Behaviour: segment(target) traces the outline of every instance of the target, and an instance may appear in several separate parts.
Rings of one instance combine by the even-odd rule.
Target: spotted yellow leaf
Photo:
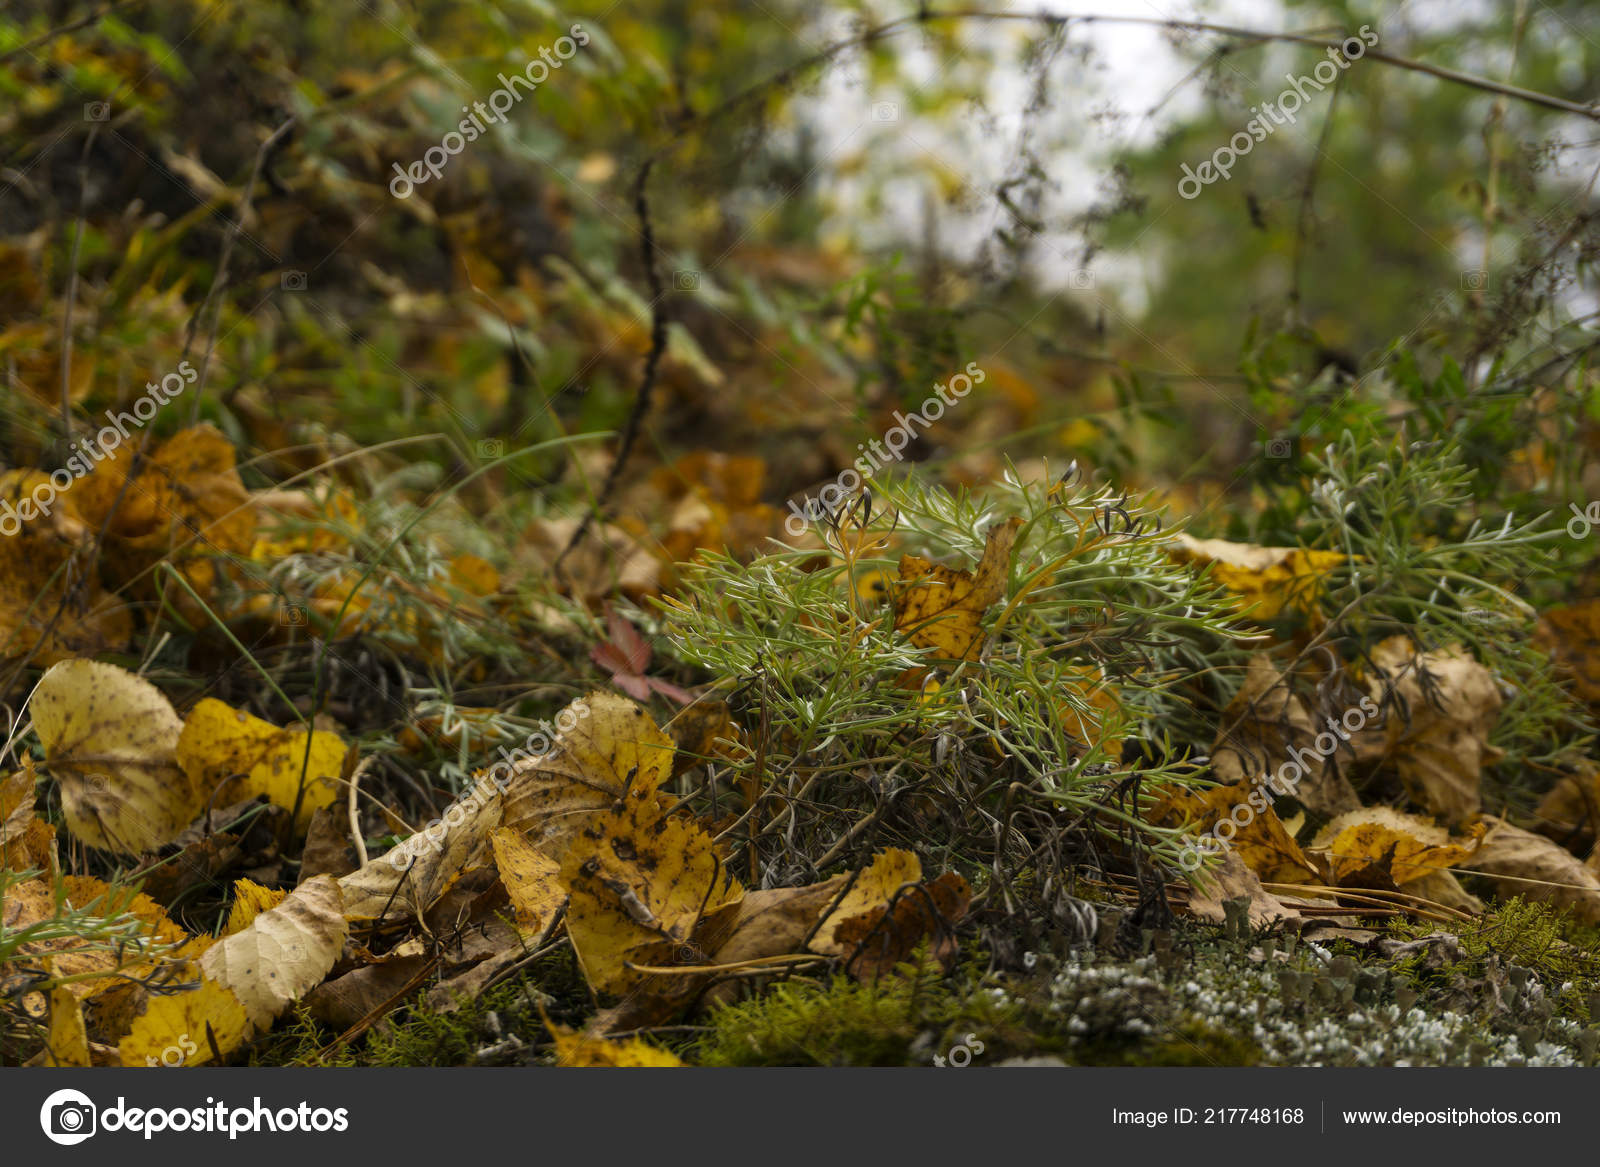
[[[897,594],[896,629],[906,633],[915,645],[931,649],[942,658],[957,661],[978,659],[983,643],[982,618],[987,609],[1005,594],[1011,554],[1022,521],[1016,517],[989,529],[984,554],[975,572],[933,564],[920,556],[903,555],[894,589]]]
[[[209,786],[179,766],[176,755],[182,725],[165,696],[148,681],[114,665],[74,659],[54,665],[39,682],[29,706],[45,752],[47,768],[61,786],[64,819],[71,834],[92,846],[126,854],[140,854],[170,842],[202,809]]]

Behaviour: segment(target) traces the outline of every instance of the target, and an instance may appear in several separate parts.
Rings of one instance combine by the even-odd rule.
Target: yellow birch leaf
[[[851,919],[883,908],[903,885],[921,883],[922,873],[920,862],[912,852],[896,848],[888,848],[876,856],[871,864],[862,871],[849,891],[818,930],[810,946],[814,951],[835,956],[847,955],[854,946],[853,942],[848,943],[838,935],[841,926]]]
[[[91,1065],[88,1038],[80,998],[67,987],[57,987],[51,991],[49,1023],[45,1055],[47,1065],[66,1067],[87,1067]]]
[[[618,695],[596,691],[565,708],[556,720],[574,719],[570,729],[562,730],[551,753],[517,762],[505,788],[502,826],[528,833],[538,847],[560,861],[573,836],[592,816],[624,797],[661,815],[658,789],[670,778],[676,745],[638,705]]]
[[[243,877],[234,881],[234,899],[223,932],[225,936],[234,935],[249,926],[261,912],[278,906],[288,893],[281,889],[270,889]]]
[[[671,1053],[639,1038],[612,1040],[591,1036],[553,1024],[547,1023],[556,1047],[557,1065],[564,1067],[680,1067],[685,1064]]]
[[[338,796],[347,746],[337,735],[326,731],[311,731],[309,753],[306,729],[281,729],[212,697],[197,704],[184,724],[176,748],[177,761],[194,782],[209,790],[239,774],[243,780],[230,783],[224,795],[231,800],[264,795],[274,804],[291,810],[298,806],[296,830],[303,833],[316,810],[332,804]]]
[[[1164,804],[1152,813],[1161,821],[1196,822],[1202,833],[1207,835],[1220,824],[1228,821],[1236,830],[1218,835],[1262,881],[1281,883],[1320,882],[1320,873],[1288,832],[1274,810],[1266,787],[1243,783],[1200,790],[1167,789]],[[1260,810],[1250,799],[1253,791],[1257,794],[1256,802],[1265,803]]]
[[[638,988],[648,976],[630,967],[703,963],[703,954],[722,947],[744,891],[720,861],[711,836],[688,819],[658,817],[649,801],[631,794],[621,805],[596,815],[573,839],[560,872],[571,893],[567,919],[568,933],[588,982],[597,992],[619,994]],[[680,984],[692,978],[661,977]]]
[[[1323,589],[1322,579],[1329,570],[1351,561],[1344,553],[1288,547],[1267,547],[1210,539],[1197,539],[1181,532],[1175,534],[1169,552],[1176,562],[1211,566],[1211,578],[1240,597],[1239,612],[1257,621],[1272,621],[1286,609],[1308,614],[1314,613]]]
[[[560,864],[543,853],[518,831],[501,829],[493,832],[491,842],[497,869],[517,914],[518,923],[537,935],[544,933],[567,898],[567,889],[560,879]]]
[[[194,1066],[213,1061],[212,1041],[223,1058],[241,1045],[254,1031],[244,1006],[228,988],[204,977],[198,985],[150,995],[143,1013],[137,1017],[118,1047],[124,1066]]]
[[[90,846],[135,855],[158,847],[174,839],[201,810],[208,789],[178,766],[175,754],[182,726],[166,697],[149,682],[116,666],[85,660],[63,661],[45,672],[29,705],[50,772],[60,784],[65,822],[72,834]]]

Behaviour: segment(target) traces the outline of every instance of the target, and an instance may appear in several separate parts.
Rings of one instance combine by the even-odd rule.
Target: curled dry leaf
[[[395,915],[420,916],[468,872],[489,863],[489,836],[501,822],[500,799],[487,795],[479,786],[452,805],[446,814],[384,855],[336,881],[344,898],[344,910],[350,919],[377,919]]]
[[[846,921],[881,909],[904,886],[920,883],[923,877],[920,862],[914,853],[900,848],[887,848],[874,857],[873,861],[861,871],[847,893],[818,930],[810,946],[816,952],[834,956],[848,956],[851,947],[838,934],[839,927]]]
[[[1247,867],[1236,853],[1228,851],[1216,866],[1208,870],[1193,872],[1190,877],[1192,893],[1188,902],[1188,910],[1197,918],[1221,925],[1226,919],[1223,902],[1246,896],[1249,901],[1249,921],[1253,927],[1262,927],[1279,920],[1297,922],[1303,918],[1298,909],[1280,901],[1265,891],[1259,878]]]
[[[1330,732],[1316,725],[1301,696],[1295,694],[1266,654],[1256,654],[1249,662],[1245,682],[1223,713],[1223,727],[1210,755],[1215,776],[1229,786],[1269,774],[1280,789],[1293,781],[1292,796],[1315,815],[1330,817],[1359,808],[1359,798],[1333,762],[1334,757],[1313,746],[1319,732]]]
[[[1437,651],[1418,653],[1409,638],[1397,635],[1378,644],[1371,653],[1374,675],[1370,680],[1371,694],[1388,713],[1382,726],[1366,726],[1358,737],[1383,734],[1385,759],[1393,765],[1416,803],[1448,825],[1459,823],[1478,813],[1481,807],[1480,776],[1482,767],[1499,759],[1500,751],[1489,744],[1489,735],[1500,713],[1502,698],[1492,675],[1456,644]]]
[[[861,873],[837,907],[831,911],[809,946],[817,952],[846,958],[846,971],[859,979],[874,979],[908,958],[925,938],[931,941],[930,954],[948,966],[955,954],[954,926],[965,915],[971,891],[960,876],[950,871],[924,884],[919,859],[909,851],[890,847],[878,855]]]
[[[1179,825],[1192,821],[1204,835],[1227,819],[1238,829],[1225,840],[1241,860],[1264,881],[1278,883],[1321,882],[1321,873],[1302,851],[1275,811],[1265,787],[1242,783],[1197,790],[1172,787],[1165,792],[1164,802],[1151,811],[1154,820]]]
[[[1330,866],[1332,882],[1343,887],[1398,887],[1459,865],[1479,847],[1486,825],[1477,822],[1458,838],[1426,818],[1379,806],[1342,814],[1325,825],[1307,850],[1312,857],[1324,857]]]
[[[778,888],[746,892],[728,938],[714,954],[713,964],[729,964],[803,951],[801,947],[824,911],[843,887],[848,876],[840,875],[819,883],[797,888]]]
[[[35,797],[35,777],[31,760],[24,757],[24,767],[0,782],[0,868],[16,871],[54,871],[55,830],[38,817],[34,809]]]
[[[205,976],[233,993],[256,1028],[265,1029],[286,1009],[324,979],[340,955],[348,929],[340,885],[330,877],[324,875],[301,885],[276,907],[261,913],[247,928],[214,944],[199,960]]]
[[[174,839],[200,811],[208,790],[177,765],[176,750],[183,726],[167,699],[148,681],[113,665],[74,659],[51,666],[37,687],[29,704],[50,771],[61,786],[64,819],[71,834],[92,846],[131,855],[154,849]]]
[[[1591,846],[1596,842],[1597,826],[1600,822],[1600,766],[1588,758],[1578,758],[1572,763],[1574,772],[1563,774],[1554,787],[1542,799],[1534,813],[1535,821],[1534,829],[1575,851]]]
[[[1198,539],[1181,532],[1174,534],[1170,552],[1176,562],[1211,566],[1211,578],[1240,597],[1239,612],[1261,622],[1276,619],[1286,609],[1312,614],[1323,589],[1323,578],[1328,571],[1349,561],[1343,553],[1295,548],[1276,548],[1211,539]]]
[[[1518,896],[1547,903],[1558,909],[1570,909],[1577,920],[1589,924],[1600,924],[1600,876],[1551,840],[1489,816],[1489,830],[1479,849],[1461,865],[1493,877],[1503,898]]]
[[[266,796],[271,803],[293,811],[298,806],[297,831],[304,832],[316,810],[331,805],[338,796],[347,747],[338,735],[322,730],[282,729],[210,697],[197,704],[184,724],[176,748],[177,760],[196,785],[209,790],[227,782],[227,798]]]

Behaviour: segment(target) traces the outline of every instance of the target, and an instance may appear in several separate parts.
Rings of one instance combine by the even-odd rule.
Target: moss
[[[1044,1048],[1029,1036],[1028,1020],[1020,1006],[996,986],[985,986],[970,966],[946,979],[933,967],[901,965],[902,975],[881,977],[876,983],[858,983],[842,977],[826,983],[784,982],[749,1000],[720,1007],[709,1017],[710,1031],[690,1052],[691,1059],[704,1066],[867,1066],[931,1065],[971,1039],[968,1056],[975,1064]]]
[[[1546,905],[1517,897],[1489,908],[1482,916],[1450,926],[1398,920],[1390,929],[1396,937],[1412,940],[1446,930],[1459,941],[1459,959],[1440,960],[1423,953],[1410,954],[1395,963],[1394,971],[1415,977],[1423,990],[1458,991],[1462,984],[1480,984],[1489,973],[1491,958],[1501,970],[1520,965],[1542,984],[1559,1013],[1577,1022],[1598,1023],[1600,1018],[1589,1016],[1588,995],[1600,990],[1600,929],[1575,922],[1569,913],[1555,911]]]

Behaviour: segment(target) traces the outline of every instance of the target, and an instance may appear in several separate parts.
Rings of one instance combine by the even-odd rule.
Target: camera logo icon
[[[1073,269],[1069,274],[1069,287],[1073,290],[1091,290],[1096,287],[1095,274],[1091,269]]]
[[[1461,272],[1461,289],[1469,291],[1489,289],[1489,274],[1486,270],[1475,269]]]
[[[40,1112],[40,1123],[46,1137],[60,1145],[75,1145],[94,1135],[97,1129],[97,1107],[86,1095],[74,1089],[62,1089],[54,1092],[45,1099]]]
[[[296,270],[285,270],[280,273],[280,285],[282,290],[288,292],[304,292],[307,287],[307,275],[304,271]]]
[[[104,122],[108,120],[110,115],[110,103],[103,101],[98,101],[84,104],[84,120],[91,122]]]
[[[674,271],[674,288],[679,291],[693,291],[700,289],[700,271],[684,269]]]
[[[278,623],[282,626],[304,627],[309,625],[308,611],[303,605],[295,604],[287,604],[279,608],[278,617]]]
[[[505,457],[505,442],[501,439],[483,439],[477,442],[477,452],[480,459],[490,461]]]
[[[1292,442],[1287,438],[1280,437],[1270,439],[1266,444],[1265,449],[1266,457],[1270,459],[1279,460],[1290,458],[1294,451]]]
[[[871,119],[876,122],[893,122],[898,120],[899,108],[897,103],[889,102],[878,102],[871,105]]]

